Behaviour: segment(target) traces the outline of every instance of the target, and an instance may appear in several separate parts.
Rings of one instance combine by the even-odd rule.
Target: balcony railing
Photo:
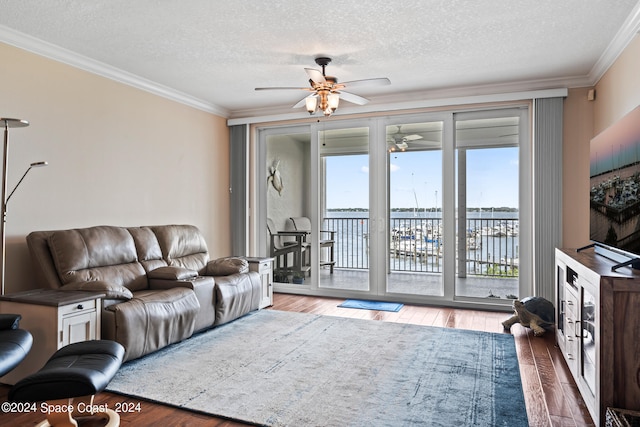
[[[465,228],[460,230],[457,251],[458,274],[482,276],[518,277],[519,259],[518,219],[495,219],[480,218],[466,220]],[[391,218],[389,226],[389,266],[391,271],[441,273],[444,250],[450,250],[442,238],[442,220],[438,218]],[[369,269],[369,218],[333,217],[324,219],[323,229],[335,231],[335,268],[356,269]],[[460,267],[463,262],[465,267]]]

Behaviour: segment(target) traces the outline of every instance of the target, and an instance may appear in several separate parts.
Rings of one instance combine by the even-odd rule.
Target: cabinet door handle
[[[82,310],[84,308],[82,304],[78,304],[77,308],[78,310]]]
[[[579,338],[583,338],[582,333],[582,331],[578,329],[581,328],[582,321],[575,321],[574,326],[574,331],[575,337]],[[580,334],[578,333],[579,331],[580,333]]]

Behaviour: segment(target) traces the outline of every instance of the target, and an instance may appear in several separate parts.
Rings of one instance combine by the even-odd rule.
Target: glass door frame
[[[455,129],[457,121],[498,118],[505,117],[519,117],[519,131],[518,140],[519,182],[518,186],[519,196],[518,208],[519,212],[519,264],[518,287],[520,299],[533,293],[533,182],[532,178],[533,170],[533,152],[531,132],[531,111],[529,103],[520,105],[491,108],[474,111],[463,111],[455,112],[453,116],[453,123],[454,139],[453,143],[454,157],[457,146],[455,142]],[[453,295],[452,300],[456,301],[473,302],[482,301],[483,299]],[[493,305],[512,305],[511,300],[501,298],[490,301]],[[454,270],[451,285],[452,293],[455,289],[456,273]],[[454,192],[453,208],[456,209],[456,200],[457,190],[454,183],[453,194]],[[455,227],[452,231],[455,239]],[[455,270],[455,258],[453,267]]]
[[[416,123],[439,122],[443,124],[440,150],[442,154],[442,186],[441,190],[442,204],[442,215],[443,241],[451,240],[448,230],[455,219],[445,207],[450,205],[449,195],[454,187],[449,181],[456,175],[443,166],[452,161],[454,152],[451,148],[453,144],[453,135],[452,130],[453,117],[452,112],[433,112],[387,117],[379,121],[379,134],[385,136],[383,143],[378,144],[382,149],[377,159],[379,170],[384,173],[377,173],[384,181],[378,183],[380,189],[379,193],[385,193],[384,206],[378,206],[378,212],[382,213],[380,220],[386,227],[380,232],[384,249],[378,252],[378,265],[385,267],[378,272],[378,295],[397,299],[410,300],[418,302],[439,302],[452,298],[454,291],[448,292],[447,285],[451,261],[445,250],[443,258],[441,282],[441,288],[444,293],[440,296],[429,296],[413,294],[392,292],[388,291],[388,280],[390,273],[390,242],[387,225],[391,223],[391,210],[389,194],[390,175],[386,137],[386,128],[390,126]]]
[[[268,167],[266,163],[267,155],[267,138],[275,136],[297,134],[309,134],[311,130],[310,124],[299,124],[301,125],[279,126],[270,126],[258,128],[256,134],[255,162],[257,173],[255,180],[255,187],[257,191],[254,212],[256,223],[255,227],[257,234],[255,239],[257,256],[266,257],[270,256],[268,249],[269,243],[267,236],[267,210],[268,206],[267,199],[268,183],[265,177],[269,176]],[[305,285],[297,285],[278,283],[274,282],[274,291],[296,291],[296,293],[311,294],[312,289],[307,282]],[[313,243],[313,233],[309,237]]]
[[[455,134],[455,118],[494,116],[508,110],[518,110],[521,118],[519,166],[520,170],[520,206],[521,260],[519,287],[521,296],[531,293],[533,262],[531,246],[533,242],[532,223],[532,148],[530,106],[527,102],[512,105],[462,109],[353,119],[341,119],[337,117],[328,120],[284,126],[256,127],[255,154],[256,175],[254,179],[256,207],[254,213],[256,220],[255,253],[264,256],[267,247],[266,228],[266,177],[268,173],[266,162],[266,138],[271,135],[308,132],[310,136],[310,185],[309,194],[316,194],[309,200],[310,218],[313,224],[320,225],[322,179],[321,171],[319,131],[361,127],[369,127],[369,213],[370,229],[369,292],[326,289],[319,286],[317,277],[312,277],[306,286],[281,284],[276,287],[276,291],[313,295],[352,298],[366,297],[409,302],[472,306],[478,302],[481,306],[496,305],[496,301],[481,301],[455,296],[456,251],[445,251],[443,261],[443,297],[425,296],[387,292],[387,277],[389,270],[389,242],[387,231],[390,215],[387,187],[389,170],[387,158],[386,126],[405,123],[443,121],[442,140],[442,206],[443,240],[455,243],[456,205]],[[313,247],[317,247],[319,239],[319,229],[317,225],[309,236]],[[311,260],[312,265],[319,265],[319,251],[312,251]]]

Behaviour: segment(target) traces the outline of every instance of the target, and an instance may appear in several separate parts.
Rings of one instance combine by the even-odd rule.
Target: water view
[[[464,248],[458,248],[457,260],[466,263],[466,274],[472,275],[514,277],[518,277],[519,224],[517,211],[498,211],[489,209],[481,211],[469,211],[464,229]],[[409,211],[396,211],[391,214],[389,230],[390,271],[397,271],[442,273],[442,255],[448,248],[442,237],[442,220],[440,211],[413,212]],[[368,269],[369,227],[368,211],[360,210],[331,210],[324,220],[323,229],[336,231],[335,259],[337,268]]]

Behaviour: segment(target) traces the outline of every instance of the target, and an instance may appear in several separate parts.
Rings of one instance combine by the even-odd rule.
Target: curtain
[[[230,147],[229,151],[230,155],[230,198],[231,232],[232,254],[236,256],[247,255],[248,221],[247,183],[248,161],[248,149],[247,124],[230,126]]]
[[[555,301],[555,248],[560,246],[562,242],[562,169],[563,97],[534,99],[534,162],[533,166],[534,176],[533,182],[534,200],[534,294],[545,298],[551,301]]]

